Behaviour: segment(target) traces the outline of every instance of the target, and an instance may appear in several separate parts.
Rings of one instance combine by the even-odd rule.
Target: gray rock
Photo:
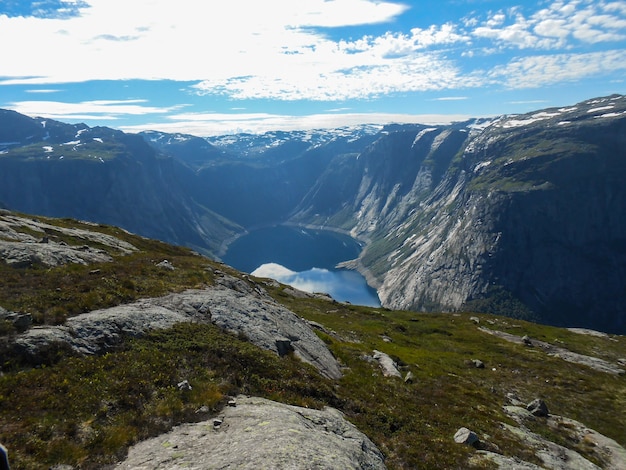
[[[17,331],[23,331],[32,325],[32,315],[28,313],[23,313],[8,311],[0,306],[0,320],[3,320],[11,322]]]
[[[189,384],[188,380],[183,380],[177,384],[178,389],[182,391],[190,391],[192,390],[192,386]]]
[[[168,433],[137,444],[130,449],[126,460],[117,466],[117,470],[207,469],[228,468],[243,470],[251,469],[365,469],[372,470],[385,469],[384,459],[381,453],[371,441],[335,409],[315,410],[282,404],[260,398],[239,396],[237,400],[237,407],[226,407],[218,418],[203,422],[178,426]]]
[[[518,423],[519,427],[503,425],[543,462],[544,468],[561,469],[592,469],[599,468],[573,450],[561,446],[540,435],[532,433],[526,428],[525,421],[534,419],[532,413],[523,406],[505,406],[504,411]],[[545,423],[553,433],[560,436],[563,442],[580,443],[585,442],[593,445],[586,446],[586,451],[601,463],[601,469],[622,470],[626,467],[626,449],[615,441],[601,434],[578,421],[563,416],[551,415],[546,418]],[[502,465],[500,468],[510,468]]]
[[[454,441],[459,444],[464,444],[472,446],[476,446],[478,444],[479,440],[478,436],[472,431],[464,427],[460,427],[462,428],[458,429],[454,436]]]
[[[13,242],[0,240],[0,259],[4,260],[8,265],[17,268],[28,267],[36,264],[40,264],[51,267],[57,266],[70,263],[85,264],[100,262],[109,262],[113,260],[111,256],[102,250],[91,248],[84,249],[52,243],[43,244],[37,243],[33,243]]]
[[[473,359],[472,362],[475,367],[480,369],[485,368],[485,366],[484,362],[478,359]]]
[[[264,294],[260,294],[253,287],[244,293],[223,287],[215,287],[202,290],[190,290],[157,298],[139,300],[133,303],[95,311],[69,318],[65,325],[32,328],[14,339],[17,349],[34,358],[47,345],[57,342],[65,343],[80,354],[97,354],[118,345],[122,335],[139,336],[149,330],[168,328],[179,322],[213,323],[232,333],[245,335],[251,342],[262,348],[281,354],[276,340],[289,341],[295,355],[305,362],[313,365],[325,376],[336,379],[342,376],[339,364],[325,345],[302,319]],[[231,284],[243,288],[241,284],[232,280]]]
[[[380,351],[374,350],[373,358],[378,362],[384,376],[387,377],[395,377],[402,378],[402,376],[398,369],[396,364],[390,356]]]
[[[168,270],[172,271],[176,269],[175,268],[168,260],[164,260],[156,264],[157,267]]]
[[[412,384],[413,383],[415,379],[414,375],[410,370],[406,375],[404,379],[404,382],[408,384]]]
[[[540,459],[542,463],[542,467],[555,470],[599,470],[600,468],[574,451],[548,440],[541,436],[531,432],[524,428],[513,426],[503,423],[503,427],[523,442],[525,446],[533,450],[536,457]]]
[[[470,463],[480,467],[482,466],[484,461],[488,461],[496,465],[498,469],[507,470],[542,470],[542,467],[536,465],[517,458],[507,457],[494,452],[479,450],[476,454],[470,458]]]
[[[526,408],[532,415],[540,417],[545,417],[549,416],[548,408],[544,401],[538,398],[527,404]]]

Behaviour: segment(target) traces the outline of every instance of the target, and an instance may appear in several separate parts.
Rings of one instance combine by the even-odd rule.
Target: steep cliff
[[[559,325],[593,326],[613,331],[623,331],[626,327],[626,310],[623,305],[626,282],[626,190],[623,181],[626,170],[626,101],[623,96],[584,102],[572,108],[549,110],[522,116],[504,117],[468,138],[462,151],[451,162],[441,182],[419,204],[414,204],[406,219],[398,224],[386,224],[374,231],[372,243],[362,257],[364,265],[373,270],[380,283],[379,294],[384,305],[394,308],[453,310],[472,308],[526,317]],[[422,168],[416,177],[416,184],[423,181]]]

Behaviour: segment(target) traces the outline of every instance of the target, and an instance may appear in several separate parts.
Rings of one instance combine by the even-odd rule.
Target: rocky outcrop
[[[626,374],[626,370],[618,365],[603,359],[573,352],[563,347],[556,346],[546,342],[526,337],[521,337],[508,333],[483,327],[478,327],[480,331],[496,336],[505,340],[519,344],[523,344],[530,347],[536,347],[551,356],[560,358],[568,362],[584,365],[598,371],[610,374],[618,375],[622,375]]]
[[[382,454],[370,440],[343,417],[339,411],[331,408],[316,410],[286,405],[260,398],[239,396],[236,400],[236,406],[229,406],[214,420],[178,426],[168,433],[140,443],[130,449],[127,459],[114,468],[122,470],[194,469],[198,470],[219,468],[254,469],[327,469],[332,468],[373,470],[386,468]]]
[[[98,262],[108,262],[113,260],[108,250],[115,254],[128,254],[137,250],[134,246],[114,236],[92,230],[65,227],[57,225],[53,225],[37,219],[18,215],[6,210],[0,210],[0,259],[9,265],[15,267],[25,267],[33,265],[41,265],[52,267],[70,263],[86,264]],[[73,244],[69,244],[63,239],[71,239]],[[103,248],[95,248],[93,244],[98,245]]]
[[[242,334],[259,347],[279,354],[284,352],[286,347],[302,360],[314,366],[325,376],[336,379],[342,375],[339,365],[324,343],[315,335],[306,322],[259,290],[251,287],[241,280],[224,276],[229,279],[221,282],[228,284],[202,290],[191,290],[162,297],[145,299],[111,308],[94,311],[70,318],[61,326],[34,327],[14,338],[14,347],[19,354],[35,361],[39,354],[49,346],[63,344],[80,354],[94,354],[106,351],[116,346],[126,336],[139,336],[152,329],[164,329],[183,322],[212,323],[234,334]]]

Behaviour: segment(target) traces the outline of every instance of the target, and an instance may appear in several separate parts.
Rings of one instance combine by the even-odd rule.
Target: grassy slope
[[[279,358],[259,350],[244,339],[230,336],[210,326],[184,325],[126,342],[119,350],[100,357],[72,357],[62,350],[48,356],[46,366],[24,367],[5,350],[1,351],[4,374],[0,377],[0,441],[10,449],[13,468],[43,469],[60,462],[95,469],[123,458],[127,447],[138,440],[163,432],[178,422],[205,418],[218,411],[230,394],[248,393],[300,405],[337,407],[376,443],[386,455],[388,468],[467,468],[467,459],[476,451],[454,443],[452,437],[458,428],[464,425],[499,447],[500,452],[534,461],[534,457],[499,425],[501,421],[513,423],[501,410],[510,391],[526,402],[538,396],[546,401],[552,413],[572,417],[626,445],[626,378],[600,373],[478,331],[469,314],[442,315],[399,312],[339,304],[317,299],[294,299],[279,288],[267,287],[270,294],[297,314],[323,324],[330,333],[318,333],[347,368],[345,377],[334,385],[292,357]],[[0,304],[7,309],[32,313],[37,323],[59,323],[70,315],[175,290],[212,284],[212,269],[228,269],[183,249],[130,235],[113,227],[80,226],[113,234],[137,246],[141,251],[100,265],[15,269],[0,263]],[[577,351],[611,360],[626,356],[626,337],[599,338],[579,335],[565,330],[480,314],[481,324],[520,335],[527,335]],[[383,377],[376,366],[362,358],[377,349],[388,353],[416,377],[413,383]],[[563,442],[595,459],[592,449],[563,438]],[[179,268],[171,273],[153,266],[164,258]],[[540,419],[531,424],[535,432],[551,434]],[[194,386],[191,391],[180,391],[175,385],[186,378]],[[472,359],[484,360],[486,367],[480,370],[468,363]],[[45,219],[50,223],[74,226],[76,221]],[[4,324],[4,337],[15,333]],[[66,243],[85,243],[65,238]]]

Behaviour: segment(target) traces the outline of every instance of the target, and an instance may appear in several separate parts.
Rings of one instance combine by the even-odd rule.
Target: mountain
[[[325,179],[319,179],[316,192],[302,206],[296,219],[349,228],[353,234],[370,240],[359,261],[378,290],[383,305],[391,308],[452,311],[462,309],[490,311],[561,325],[593,326],[608,331],[626,331],[626,309],[623,305],[626,281],[626,191],[623,181],[626,171],[626,100],[622,95],[586,101],[570,108],[551,109],[519,116],[505,116],[475,128],[421,128],[387,134],[355,159],[342,159],[338,175],[330,171]],[[335,208],[325,213],[327,194],[346,194],[342,201],[334,201]]]
[[[231,222],[214,213],[193,199],[186,188],[194,177],[193,171],[175,159],[161,155],[145,142],[141,137],[102,127],[90,128],[83,124],[71,125],[49,120],[28,118],[12,111],[5,111],[0,114],[1,141],[0,146],[0,201],[15,210],[59,217],[69,217],[101,223],[115,224],[136,233],[203,250],[218,248],[220,239],[229,237],[241,229]]]
[[[586,327],[626,333],[626,191],[622,182],[626,174],[626,96],[615,95],[586,101],[569,107],[545,109],[526,114],[474,120],[442,126],[409,125],[369,126],[323,131],[272,132],[260,135],[246,134],[208,138],[150,132],[137,136],[28,118],[9,112],[0,115],[4,150],[0,155],[0,200],[10,209],[113,223],[140,234],[190,246],[212,256],[221,256],[233,237],[258,227],[286,223],[345,231],[366,245],[359,258],[345,265],[363,272],[386,308],[449,312],[467,310],[497,313],[557,325]],[[116,151],[105,147],[112,138]]]
[[[557,328],[489,314],[432,315],[352,305],[238,272],[186,248],[135,235],[114,226],[0,211],[0,456],[6,447],[13,469],[259,468],[440,469],[522,468],[527,469],[622,469],[626,464],[626,396],[626,337],[587,330]]]

